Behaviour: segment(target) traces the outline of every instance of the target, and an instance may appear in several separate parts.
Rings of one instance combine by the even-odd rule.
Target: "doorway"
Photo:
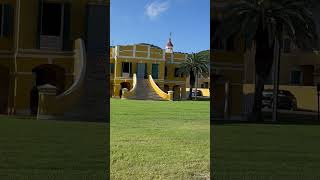
[[[35,67],[32,71],[35,76],[36,81],[36,85],[31,89],[30,96],[30,108],[32,116],[37,114],[38,106],[38,86],[49,84],[56,87],[57,89],[57,94],[61,94],[64,91],[65,87],[65,72],[64,68],[61,67],[56,65],[50,64],[46,64]]]
[[[144,63],[138,63],[137,66],[137,78],[140,79],[144,79],[146,74],[146,64]]]

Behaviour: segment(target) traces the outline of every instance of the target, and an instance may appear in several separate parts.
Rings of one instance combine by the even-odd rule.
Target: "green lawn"
[[[212,152],[215,158],[212,165],[216,179],[221,180],[316,180],[320,179],[320,125],[295,125],[283,124],[279,125],[271,124],[231,124],[217,125],[215,124],[211,130],[214,135]]]
[[[0,119],[0,179],[3,180],[91,180],[106,179],[106,175],[107,145],[107,128],[106,124],[100,123],[70,122],[52,121],[41,121],[28,118],[8,117],[2,116]]]
[[[111,179],[205,179],[209,177],[210,161],[210,152],[209,141],[210,136],[209,113],[209,101],[203,101],[194,102],[190,101],[177,101],[173,102],[161,101],[145,101],[121,100],[111,99]]]

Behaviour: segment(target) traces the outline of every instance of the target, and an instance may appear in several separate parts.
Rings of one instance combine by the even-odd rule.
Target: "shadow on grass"
[[[283,113],[279,113],[278,117],[278,121],[274,122],[273,120],[272,122],[272,115],[269,113],[265,113],[264,116],[264,121],[262,122],[254,122],[246,120],[240,120],[242,121],[236,120],[219,120],[211,119],[211,125],[226,125],[233,124],[233,125],[237,124],[241,125],[246,124],[268,124],[273,125],[271,124],[278,125],[320,125],[320,120],[318,120],[318,116],[316,115],[297,114]]]

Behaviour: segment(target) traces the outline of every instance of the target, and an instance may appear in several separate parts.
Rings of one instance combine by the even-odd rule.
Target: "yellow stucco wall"
[[[278,88],[281,90],[287,90],[289,91],[296,97],[297,101],[298,108],[302,109],[309,110],[317,111],[317,91],[316,87],[310,86],[294,86],[282,85]],[[243,90],[245,94],[255,93],[254,92],[254,84],[246,84],[243,86]],[[271,85],[267,85],[266,84],[265,89],[273,89],[273,86]]]
[[[74,81],[74,57],[72,52],[54,51],[41,50],[37,49],[38,23],[38,0],[20,0],[19,32],[19,36],[14,33],[11,38],[0,38],[0,66],[9,68],[10,73],[9,92],[9,105],[8,109],[14,109],[15,113],[27,114],[30,109],[30,93],[31,89],[35,84],[35,77],[31,74],[34,68],[44,64],[51,64],[56,65],[64,69],[65,73],[65,89],[69,88]],[[67,1],[63,0],[49,0],[49,2],[57,2],[64,3],[69,2],[71,5],[70,41],[74,42],[78,37],[84,37],[85,34],[86,8],[88,0],[71,0]],[[14,52],[14,42],[17,37],[19,38],[18,45],[19,52],[15,61],[13,50]],[[1,0],[0,3],[10,3],[16,13],[16,0]],[[15,28],[17,28],[16,16],[14,19]],[[16,69],[15,67],[15,63],[16,61]]]

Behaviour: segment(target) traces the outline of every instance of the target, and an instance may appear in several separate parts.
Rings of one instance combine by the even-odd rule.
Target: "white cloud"
[[[147,16],[151,19],[153,19],[160,15],[162,13],[168,10],[169,8],[169,1],[159,2],[160,1],[155,1],[151,3],[146,5],[145,8],[145,12]]]

